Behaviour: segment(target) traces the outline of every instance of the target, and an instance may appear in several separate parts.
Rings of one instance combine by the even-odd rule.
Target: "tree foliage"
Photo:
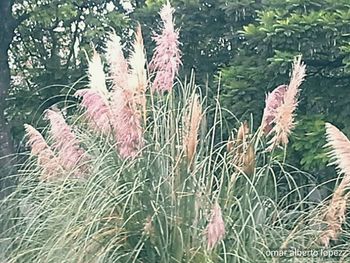
[[[37,122],[44,109],[66,98],[70,93],[71,85],[85,75],[86,64],[86,51],[89,55],[92,48],[103,49],[102,41],[107,37],[105,33],[114,29],[120,34],[129,34],[125,29],[128,22],[125,11],[118,1],[72,1],[25,1],[19,0],[14,4],[13,8],[16,15],[25,15],[26,19],[15,29],[15,33],[10,50],[10,58],[12,74],[12,86],[9,101],[8,118],[12,123],[12,133],[17,139],[21,138],[23,131],[23,122]]]
[[[323,167],[325,156],[319,146],[325,143],[322,137],[322,122],[326,119],[331,121],[343,128],[346,132],[350,132],[349,117],[348,113],[350,97],[346,96],[350,83],[349,66],[350,14],[349,9],[350,5],[348,1],[321,0],[309,1],[279,1],[271,0],[264,2],[262,9],[257,11],[257,17],[254,22],[243,26],[240,36],[243,40],[239,51],[232,60],[231,65],[222,69],[223,95],[222,99],[226,106],[241,118],[246,119],[252,113],[256,116],[261,116],[264,105],[265,94],[280,84],[287,83],[289,71],[288,64],[295,55],[302,54],[305,62],[308,66],[308,78],[302,89],[302,98],[298,112],[300,120],[294,136],[299,138],[305,136],[304,143],[293,143],[295,161],[301,163],[305,169],[314,169]],[[261,124],[257,118],[255,125]]]
[[[321,139],[317,139],[322,132],[320,123],[327,118],[349,133],[347,110],[349,106],[346,90],[349,83],[350,53],[348,24],[350,17],[348,1],[318,0],[311,1],[299,0],[278,1],[274,0],[261,1],[251,0],[237,1],[215,0],[173,0],[172,5],[176,7],[175,24],[180,27],[180,37],[183,43],[182,50],[183,67],[181,76],[189,75],[192,69],[196,73],[197,79],[203,88],[205,83],[209,83],[209,99],[216,95],[216,84],[211,82],[216,73],[221,84],[221,97],[224,107],[230,110],[240,119],[250,119],[252,113],[255,117],[254,122],[258,127],[264,104],[265,94],[278,85],[287,82],[289,71],[288,66],[293,56],[301,53],[308,66],[308,81],[303,87],[303,96],[298,113],[301,117],[294,137],[301,137],[301,130],[306,131],[309,137],[305,138],[305,144],[300,145],[296,143],[292,145],[294,161],[302,164],[304,168],[311,170],[320,168],[319,164],[325,162],[313,161],[312,156],[318,156],[319,160],[325,160],[324,152],[314,150],[325,142]],[[128,35],[125,25],[141,21],[149,57],[153,48],[152,36],[157,27],[159,6],[165,1],[160,0],[130,1],[132,9],[125,8],[119,1],[43,1],[39,2],[17,0],[14,10],[17,16],[25,14],[27,18],[16,30],[11,49],[13,83],[8,112],[13,123],[12,131],[19,139],[22,131],[22,122],[31,120],[35,122],[44,109],[60,100],[70,90],[66,87],[80,78],[85,72],[86,59],[83,50],[89,51],[93,45],[100,49],[104,48],[101,41],[106,37],[104,32],[112,27],[120,34]],[[227,115],[229,122],[233,119]]]

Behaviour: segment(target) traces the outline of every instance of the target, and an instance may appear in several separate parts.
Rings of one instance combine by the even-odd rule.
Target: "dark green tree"
[[[85,1],[79,0],[55,1],[10,0],[12,1],[0,1],[0,20],[2,27],[0,34],[0,165],[2,182],[0,189],[4,189],[12,184],[7,176],[15,164],[11,156],[15,152],[23,132],[23,122],[35,123],[43,110],[56,103],[66,99],[72,84],[85,75],[86,61],[85,51],[89,53],[92,47],[103,48],[101,44],[107,33],[112,27],[120,34],[129,33],[122,31],[128,21],[125,15],[126,11],[119,1]]]
[[[256,126],[259,126],[264,104],[265,94],[280,84],[288,83],[291,61],[295,55],[302,54],[307,67],[307,79],[303,85],[298,112],[298,124],[292,139],[292,151],[290,155],[295,164],[311,171],[315,171],[323,167],[326,159],[323,147],[324,143],[324,122],[328,121],[334,123],[346,133],[350,133],[349,98],[348,93],[350,85],[349,62],[350,24],[349,1],[320,0],[310,1],[298,0],[282,1],[270,0],[264,2],[262,10],[256,12],[258,16],[254,22],[243,26],[240,35],[243,41],[239,47],[239,51],[232,60],[230,66],[222,69],[223,96],[221,102],[241,119],[247,119],[253,113]]]
[[[7,190],[13,185],[13,181],[8,176],[13,170],[15,161],[12,155],[14,152],[14,147],[9,125],[5,111],[6,111],[6,100],[10,88],[11,78],[9,63],[9,57],[8,53],[12,39],[13,40],[15,28],[26,18],[25,16],[17,17],[13,15],[12,8],[15,1],[0,1],[0,23],[2,27],[0,31],[0,197],[6,194]]]
[[[127,34],[124,29],[128,21],[124,14],[125,10],[119,5],[110,1],[64,1],[49,1],[38,5],[34,0],[24,12],[29,12],[29,18],[16,28],[10,51],[12,62],[12,74],[15,78],[11,90],[11,103],[9,107],[10,119],[12,123],[12,133],[17,138],[22,138],[23,122],[35,123],[44,110],[56,103],[67,99],[67,95],[71,94],[77,87],[71,86],[84,76],[87,62],[86,51],[89,55],[93,46],[99,50],[103,49],[103,41],[112,27],[119,34]],[[18,12],[22,12],[23,5],[19,5]],[[85,85],[83,81],[78,85]]]

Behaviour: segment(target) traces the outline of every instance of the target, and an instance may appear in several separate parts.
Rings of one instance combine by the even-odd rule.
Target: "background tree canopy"
[[[19,138],[22,136],[23,123],[36,121],[41,114],[43,110],[60,101],[65,99],[72,84],[85,75],[86,59],[86,53],[90,52],[93,46],[101,49],[101,42],[106,37],[106,33],[112,28],[120,34],[126,34],[125,30],[128,20],[121,5],[116,5],[112,2],[98,1],[20,1],[13,6],[16,13],[24,13],[29,17],[15,29],[15,33],[10,50],[10,56],[13,79],[8,112],[10,120],[14,120],[12,127],[13,134]]]
[[[220,75],[221,91],[221,103],[241,120],[250,119],[253,113],[255,126],[259,126],[264,104],[265,94],[278,85],[287,82],[290,71],[289,65],[294,55],[301,54],[308,67],[308,77],[302,88],[302,98],[298,112],[299,123],[293,136],[299,140],[292,141],[292,146],[288,156],[290,162],[312,172],[317,171],[326,175],[325,164],[326,157],[321,147],[324,143],[323,132],[323,123],[325,119],[334,123],[346,132],[350,133],[349,98],[347,94],[350,82],[350,3],[346,0],[289,0],[285,1],[273,0],[172,0],[171,4],[177,8],[175,22],[180,28],[180,38],[182,42],[183,62],[186,67],[182,68],[181,79],[194,70],[198,83],[205,89],[205,83],[209,84],[209,92],[214,96],[219,78],[214,77]],[[154,47],[151,38],[158,18],[157,13],[163,1],[154,0],[140,1],[82,1],[78,0],[54,1],[46,1],[17,0],[11,2],[11,15],[17,22],[13,28],[11,46],[2,45],[3,50],[9,50],[9,60],[11,71],[11,84],[6,101],[5,116],[11,127],[11,134],[18,149],[23,135],[23,123],[35,123],[43,110],[54,104],[67,98],[67,94],[71,94],[72,85],[85,74],[87,61],[85,51],[90,55],[92,46],[103,49],[102,42],[112,28],[124,36],[130,36],[127,25],[135,25],[137,21],[142,21],[143,31],[148,57]],[[227,115],[231,128],[236,125],[236,120]],[[4,29],[12,21],[4,20],[2,25]],[[76,85],[84,85],[83,81]]]
[[[222,69],[223,91],[224,95],[223,100],[228,107],[241,118],[247,118],[250,113],[254,114],[255,121],[259,122],[264,104],[264,94],[278,85],[287,82],[289,70],[288,64],[295,55],[302,54],[305,62],[308,66],[307,80],[302,88],[302,97],[298,111],[300,121],[294,135],[298,142],[292,142],[293,154],[290,156],[306,170],[317,171],[323,168],[326,157],[322,148],[324,141],[322,137],[325,119],[335,123],[345,131],[349,133],[349,96],[347,96],[350,82],[349,67],[350,14],[349,9],[350,5],[349,1],[267,1],[257,13],[257,17],[254,22],[243,26],[239,33],[243,40],[230,65]]]

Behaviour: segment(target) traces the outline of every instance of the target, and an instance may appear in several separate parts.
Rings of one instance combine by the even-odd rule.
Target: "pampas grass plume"
[[[221,208],[218,203],[215,203],[215,204],[212,209],[211,213],[211,217],[208,225],[206,229],[207,239],[207,250],[211,250],[224,238],[225,234],[225,225],[222,216]]]
[[[23,126],[25,127],[26,135],[28,138],[27,146],[31,147],[31,154],[37,157],[38,166],[42,168],[42,174],[40,179],[44,181],[49,180],[56,178],[62,173],[62,169],[57,158],[52,150],[44,138],[39,131],[30,125],[26,124]]]
[[[68,171],[77,171],[76,176],[80,178],[83,174],[83,170],[86,170],[86,168],[80,165],[85,164],[88,159],[87,154],[79,145],[79,141],[77,139],[70,126],[66,122],[62,114],[59,112],[52,110],[46,110],[46,118],[49,119],[51,128],[50,132],[54,141],[53,148],[57,151],[58,155],[59,161],[64,168]]]
[[[113,82],[113,87],[114,89],[118,87],[124,89],[128,89],[129,85],[128,84],[129,79],[128,70],[128,65],[127,61],[124,56],[121,44],[121,37],[117,36],[115,32],[109,33],[109,39],[106,44],[106,54],[107,60],[109,64],[109,72]]]
[[[280,144],[287,145],[288,143],[288,138],[292,131],[295,125],[295,111],[298,104],[299,88],[305,77],[306,73],[306,69],[305,64],[303,64],[301,60],[301,56],[297,56],[294,60],[291,79],[289,84],[284,94],[282,104],[276,108],[276,112],[274,120],[274,126],[272,129],[273,136],[269,142],[269,151]]]
[[[90,127],[96,132],[101,133],[105,135],[109,135],[112,131],[111,127],[111,123],[113,122],[111,113],[110,108],[108,102],[104,99],[102,94],[96,90],[90,89],[81,89],[76,92],[74,96],[82,97],[81,107],[82,105],[86,110],[87,119],[88,119]]]
[[[191,104],[190,109],[186,117],[185,126],[186,131],[185,129],[184,143],[184,147],[186,150],[186,154],[189,166],[189,167],[193,167],[195,156],[195,154],[198,142],[198,135],[200,124],[202,117],[202,108],[199,100],[199,96],[196,94],[193,99]]]
[[[103,68],[103,64],[102,64],[100,55],[97,53],[95,49],[94,48],[92,58],[89,62],[88,72],[89,74],[89,84],[91,89],[95,91],[100,93],[107,99],[109,95],[109,93],[107,89],[106,84],[105,74]]]
[[[330,123],[326,123],[326,137],[328,142],[326,146],[331,148],[329,154],[331,158],[332,162],[331,164],[336,164],[339,174],[343,174],[344,176],[341,182],[335,191],[332,198],[325,215],[324,220],[327,225],[327,229],[322,232],[320,237],[320,241],[326,248],[329,244],[330,240],[336,240],[338,237],[342,229],[341,227],[345,220],[346,210],[346,206],[348,199],[348,195],[345,193],[347,188],[350,186],[350,142],[346,136],[337,128]]]
[[[155,73],[155,77],[153,82],[152,89],[160,93],[167,91],[171,91],[173,84],[175,78],[178,72],[179,67],[181,63],[181,58],[179,46],[179,33],[174,29],[173,16],[174,9],[171,6],[168,0],[167,3],[161,8],[160,14],[163,24],[162,34],[156,34],[153,38],[156,43],[156,47],[152,59],[150,63],[150,68],[153,73]]]

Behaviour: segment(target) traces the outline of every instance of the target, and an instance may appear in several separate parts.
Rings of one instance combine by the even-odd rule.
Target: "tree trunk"
[[[0,32],[0,198],[4,196],[9,192],[15,181],[14,177],[9,175],[13,174],[15,164],[14,149],[9,126],[5,113],[6,105],[6,99],[10,86],[11,79],[8,58],[8,52],[13,36],[16,22],[12,15],[12,1],[0,1],[0,22],[2,29]]]

